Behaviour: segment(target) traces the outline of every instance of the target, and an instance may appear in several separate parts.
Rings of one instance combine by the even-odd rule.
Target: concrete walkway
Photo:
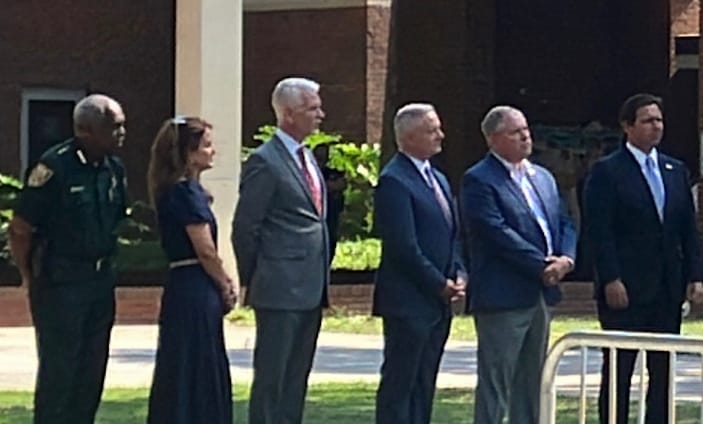
[[[379,369],[382,359],[382,337],[375,335],[358,335],[334,333],[321,333],[310,383],[336,381],[377,383]],[[106,381],[106,387],[148,387],[151,383],[158,328],[154,325],[118,325],[113,330],[110,356]],[[33,327],[0,327],[0,390],[33,390],[37,363]],[[476,343],[451,341],[447,345],[438,380],[438,387],[474,388],[476,383]],[[237,382],[250,382],[252,377],[251,365],[254,342],[254,328],[225,324],[227,346],[233,379]],[[677,398],[700,401],[703,391],[701,380],[701,359],[695,356],[679,355],[677,362]],[[578,394],[581,361],[579,352],[573,351],[566,354],[560,364],[557,386],[560,394]],[[587,393],[592,396],[597,393],[601,359],[599,350],[591,350],[588,355],[587,376]],[[635,387],[632,396],[637,396]]]

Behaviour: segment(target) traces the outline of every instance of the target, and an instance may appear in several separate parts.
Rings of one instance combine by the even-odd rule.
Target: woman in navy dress
[[[211,198],[199,182],[200,173],[212,167],[214,152],[211,135],[211,125],[199,118],[175,118],[165,122],[154,140],[148,174],[148,187],[152,201],[156,208],[162,245],[169,262],[169,277],[163,292],[159,322],[159,339],[149,403],[148,424],[232,424],[232,389],[223,333],[223,315],[231,310],[236,300],[235,287],[224,269],[216,248],[217,230],[215,219],[210,209]]]

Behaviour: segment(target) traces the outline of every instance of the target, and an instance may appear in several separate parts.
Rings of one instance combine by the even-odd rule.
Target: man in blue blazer
[[[382,241],[382,259],[377,275],[372,313],[383,317],[384,357],[376,402],[376,422],[380,424],[430,424],[436,378],[445,343],[449,333],[451,318],[450,302],[464,296],[466,275],[458,248],[458,222],[446,177],[430,165],[429,158],[440,152],[443,136],[440,120],[433,106],[426,104],[408,104],[398,110],[393,123],[399,152],[388,163],[382,171],[375,194],[375,224]]]
[[[480,424],[500,424],[507,413],[511,423],[527,424],[537,423],[539,412],[539,394],[542,365],[546,354],[550,320],[548,306],[556,304],[561,298],[558,283],[573,266],[576,248],[576,234],[573,224],[562,208],[556,183],[549,171],[527,161],[533,147],[526,119],[520,111],[508,106],[496,106],[487,113],[480,125],[491,152],[464,173],[461,195],[461,213],[467,236],[471,263],[471,291],[470,308],[473,313],[478,339],[478,379],[473,423]]]
[[[670,333],[680,333],[681,307],[688,287],[689,298],[697,303],[703,295],[703,271],[701,267],[693,201],[689,188],[688,173],[684,164],[657,151],[663,132],[662,102],[659,98],[649,94],[638,94],[627,99],[621,109],[619,119],[628,140],[623,147],[595,164],[585,185],[585,208],[586,224],[592,245],[596,271],[595,288],[599,319],[603,329]],[[649,376],[646,423],[667,423],[668,402],[669,355],[662,352],[647,352]],[[617,423],[626,423],[628,418],[630,383],[637,351],[617,350]],[[604,356],[599,404],[601,422],[608,423],[609,356],[606,349]]]

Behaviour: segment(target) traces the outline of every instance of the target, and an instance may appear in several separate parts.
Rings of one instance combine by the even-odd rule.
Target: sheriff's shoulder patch
[[[28,178],[27,183],[29,187],[41,187],[53,176],[54,172],[49,167],[42,163],[38,163],[33,169],[30,174]]]

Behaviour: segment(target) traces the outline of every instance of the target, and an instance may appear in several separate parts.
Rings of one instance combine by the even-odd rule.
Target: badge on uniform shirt
[[[29,187],[41,187],[53,176],[54,172],[48,167],[42,163],[38,163],[32,170],[28,178],[27,183]]]

